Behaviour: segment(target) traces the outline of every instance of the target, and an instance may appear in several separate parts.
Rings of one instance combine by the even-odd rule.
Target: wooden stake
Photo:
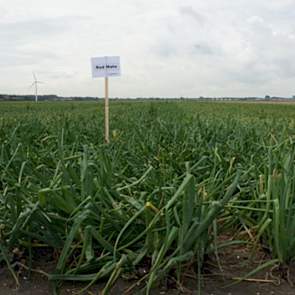
[[[37,104],[38,100],[38,94],[37,83],[35,80],[35,101]]]
[[[105,142],[107,143],[111,142],[109,140],[109,96],[108,81],[108,77],[105,77]]]

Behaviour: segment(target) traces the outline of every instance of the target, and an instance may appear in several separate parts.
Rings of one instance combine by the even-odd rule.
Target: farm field
[[[223,255],[237,249],[248,250],[243,263],[250,261],[250,266],[229,281],[236,283],[267,274],[269,283],[286,283],[291,287],[295,278],[292,273],[295,256],[295,168],[295,105],[279,104],[201,102],[187,101],[111,101],[110,110],[111,144],[103,144],[104,132],[103,103],[86,102],[26,103],[0,103],[0,267],[8,270],[18,286],[22,272],[29,276],[38,270],[51,283],[54,293],[58,293],[63,284],[70,282],[83,283],[82,292],[98,281],[102,286],[102,294],[109,294],[118,280],[128,281],[125,292],[148,294],[160,286],[180,290],[189,276],[193,281],[192,289],[202,295],[204,275],[210,263],[214,265],[219,274],[223,273]]]

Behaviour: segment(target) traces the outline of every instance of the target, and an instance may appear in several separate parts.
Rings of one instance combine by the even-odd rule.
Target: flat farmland
[[[62,284],[70,281],[81,282],[85,290],[97,282],[102,283],[102,294],[109,294],[118,280],[128,281],[126,292],[132,294],[137,290],[147,295],[164,285],[168,288],[181,289],[188,276],[196,282],[192,289],[201,293],[208,263],[214,261],[220,274],[224,273],[221,263],[223,253],[243,248],[249,252],[249,261],[258,255],[261,259],[237,278],[231,277],[235,283],[253,278],[263,271],[280,280],[292,284],[292,268],[295,256],[295,218],[295,105],[288,104],[200,102],[190,101],[129,101],[110,101],[110,144],[104,144],[104,111],[102,102],[44,102],[38,103],[20,102],[0,103],[0,266],[8,270],[16,285],[20,284],[20,274],[24,273],[28,276],[37,270],[53,285],[53,292],[58,293]],[[50,262],[51,270],[46,267],[44,257]]]

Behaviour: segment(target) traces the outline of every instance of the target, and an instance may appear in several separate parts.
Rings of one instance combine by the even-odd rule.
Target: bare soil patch
[[[228,286],[234,282],[237,282],[237,278],[242,278],[250,271],[270,258],[262,251],[257,251],[254,257],[251,257],[251,250],[246,247],[231,247],[219,253],[218,258],[212,259],[207,262],[204,268],[204,274],[202,284],[202,295],[267,295],[271,294],[278,295],[291,295],[295,294],[295,289],[292,284],[295,280],[295,267],[290,267],[288,271],[288,278],[286,278],[286,273],[276,268],[266,269],[258,273],[253,276],[234,285]],[[21,285],[17,289],[14,281],[6,268],[2,267],[0,270],[0,295],[49,295],[53,293],[52,284],[41,274],[36,272],[32,273],[31,278],[25,269],[19,269],[18,275]],[[183,284],[178,286],[169,278],[162,282],[161,285],[152,292],[153,295],[197,294],[197,281],[196,276],[193,271],[188,271],[184,276]],[[128,293],[125,292],[137,281],[124,280],[120,279],[113,288],[110,294],[140,294],[139,290],[134,288]],[[64,283],[60,290],[60,295],[71,295],[79,293],[86,285],[74,283]],[[49,261],[43,257],[33,268],[41,271],[49,272],[54,269],[54,263]],[[86,291],[80,294],[90,295],[99,294],[103,288],[104,282],[96,284]]]

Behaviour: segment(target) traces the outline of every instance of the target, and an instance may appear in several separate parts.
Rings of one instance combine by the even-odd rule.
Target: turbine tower
[[[31,85],[31,87],[34,86],[35,90],[35,101],[37,104],[38,100],[38,84],[42,84],[44,82],[38,81],[37,77],[34,72],[33,73],[32,72],[34,81]]]

